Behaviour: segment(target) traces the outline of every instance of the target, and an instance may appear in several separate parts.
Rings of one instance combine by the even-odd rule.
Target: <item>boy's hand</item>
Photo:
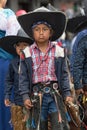
[[[30,99],[26,99],[24,102],[24,106],[28,109],[31,109],[33,106]]]
[[[11,105],[11,103],[9,99],[5,99],[4,102],[5,106],[7,106],[7,107]]]

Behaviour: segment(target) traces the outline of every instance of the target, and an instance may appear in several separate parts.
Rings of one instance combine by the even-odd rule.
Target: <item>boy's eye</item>
[[[24,47],[29,45],[27,44],[23,44]]]
[[[36,31],[39,31],[39,29],[37,28],[33,29]]]

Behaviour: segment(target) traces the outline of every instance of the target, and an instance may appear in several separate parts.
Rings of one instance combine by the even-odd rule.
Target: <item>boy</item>
[[[65,15],[61,12],[52,12],[44,7],[42,7],[37,9],[32,12],[25,15],[19,17],[18,19],[25,32],[31,37],[35,40],[34,44],[29,48],[28,47],[23,50],[24,53],[26,58],[25,59],[21,64],[22,71],[20,77],[20,89],[21,93],[20,93],[23,97],[24,104],[26,108],[31,110],[33,106],[32,107],[31,94],[32,91],[35,96],[37,92],[38,97],[39,95],[40,105],[40,114],[38,118],[38,122],[37,127],[39,130],[39,125],[41,130],[47,130],[48,128],[47,124],[48,116],[49,115],[51,121],[52,129],[53,130],[58,130],[59,126],[58,120],[61,124],[62,121],[61,116],[63,113],[60,114],[59,106],[62,109],[60,102],[62,103],[62,97],[57,103],[58,95],[58,90],[61,93],[65,101],[67,102],[72,100],[70,92],[70,88],[69,84],[67,68],[66,63],[66,59],[64,55],[64,49],[58,46],[56,42],[51,42],[51,40],[55,40],[59,38],[62,34],[65,28],[66,23],[66,19]],[[28,68],[29,72],[29,79],[26,72],[26,66],[24,61],[26,61],[29,66]],[[63,128],[66,129],[68,128]]]
[[[21,51],[27,46],[32,43],[32,40],[28,38],[16,36],[8,36],[6,37],[5,37],[0,40],[1,44],[0,46],[5,50],[12,54],[16,56],[17,57],[13,58],[13,59],[9,65],[9,67],[5,82],[5,97],[4,102],[7,107],[10,106],[11,106],[11,112],[12,122],[14,130],[19,130],[21,127],[21,130],[25,130],[26,129],[25,124],[25,122],[23,120],[24,117],[23,112],[23,105],[24,107],[22,97],[19,92],[19,86],[20,86],[19,82],[19,78],[21,71],[21,67],[20,69],[21,63],[20,59],[21,53]],[[11,96],[13,92],[14,98],[13,105],[12,103],[10,99],[11,99]],[[6,45],[6,41],[7,43],[9,45]],[[19,55],[17,56],[15,55]]]

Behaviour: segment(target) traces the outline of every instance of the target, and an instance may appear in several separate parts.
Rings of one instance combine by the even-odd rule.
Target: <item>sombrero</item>
[[[68,20],[67,24],[66,31],[68,31],[72,33],[77,33],[83,29],[87,27],[87,16],[79,16],[69,19]]]
[[[44,7],[41,7],[37,9],[24,15],[18,17],[18,20],[20,24],[26,33],[32,38],[33,38],[32,33],[32,26],[33,24],[38,22],[40,21],[44,21],[51,25],[51,26],[54,31],[53,38],[52,36],[52,41],[56,40],[57,39],[61,36],[65,29],[66,25],[66,18],[65,14],[60,11],[51,11],[48,9]]]
[[[4,50],[13,55],[16,55],[16,51],[14,47],[14,43],[15,44],[19,42],[25,42],[29,44],[30,45],[34,42],[29,38],[24,37],[20,36],[6,36],[0,39],[0,48],[4,49]]]

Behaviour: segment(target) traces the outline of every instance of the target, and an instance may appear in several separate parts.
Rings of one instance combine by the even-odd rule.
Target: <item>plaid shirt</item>
[[[49,45],[46,51],[46,53],[41,52],[37,45],[36,44],[35,42],[30,48],[31,55],[33,63],[33,84],[35,83],[42,82],[57,81],[57,78],[55,74],[54,62],[55,52],[55,45],[49,42]]]

